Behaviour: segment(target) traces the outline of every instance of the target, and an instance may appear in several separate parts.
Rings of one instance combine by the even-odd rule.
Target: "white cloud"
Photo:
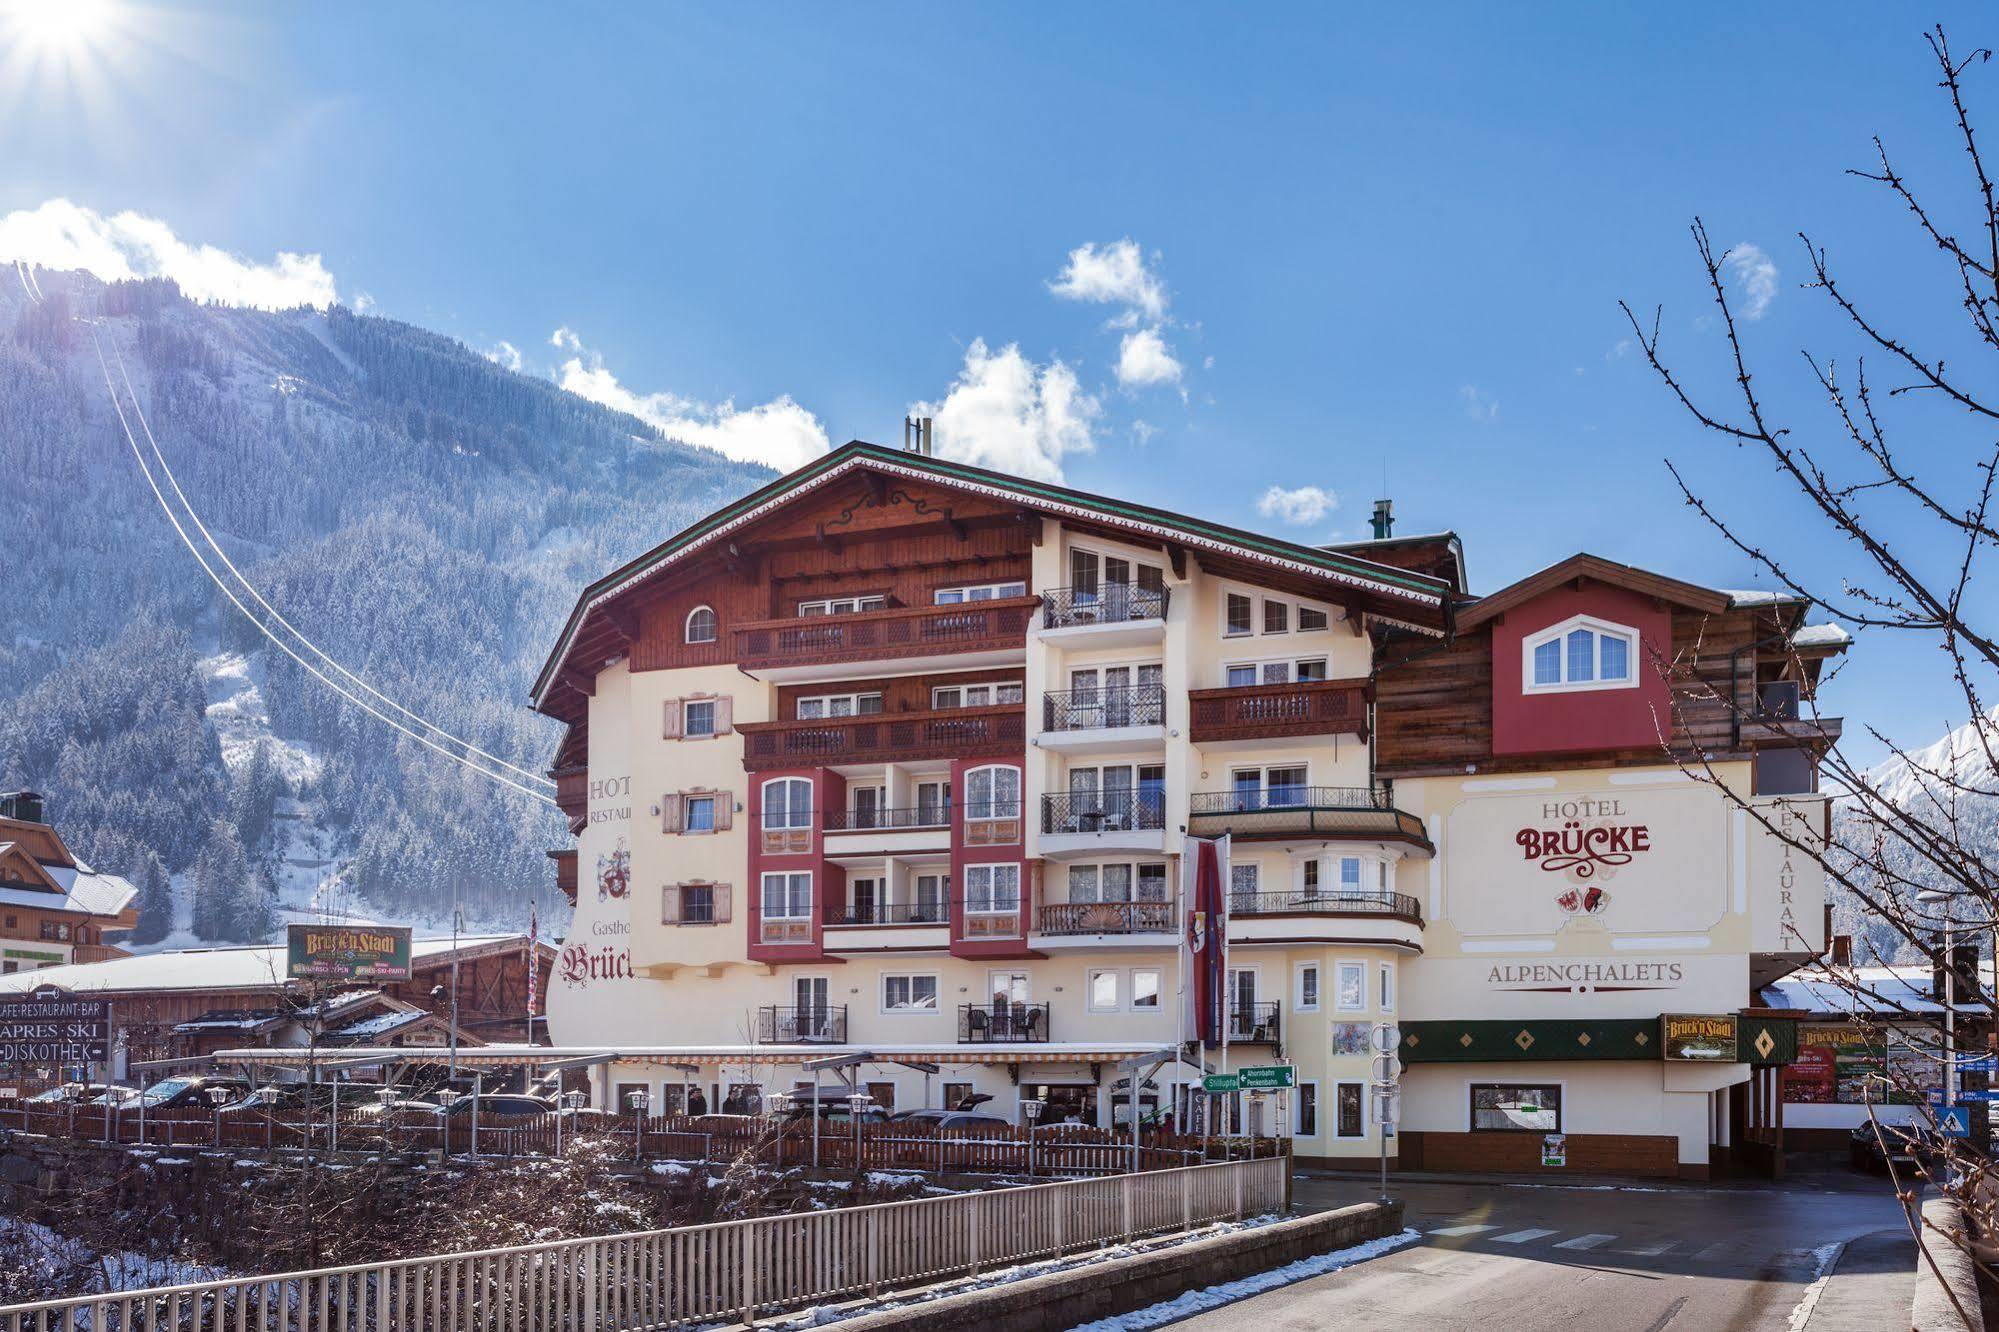
[[[1148,328],[1125,334],[1122,340],[1116,373],[1119,383],[1129,388],[1180,382],[1183,368],[1156,328]]]
[[[1498,415],[1499,407],[1497,401],[1485,394],[1474,385],[1466,384],[1459,388],[1458,395],[1467,415],[1477,421],[1491,421]]]
[[[490,349],[482,353],[486,359],[515,372],[521,371],[523,367],[523,356],[518,348],[506,340],[500,340]]]
[[[1779,269],[1761,248],[1747,241],[1732,248],[1725,257],[1726,267],[1744,297],[1740,312],[1745,320],[1754,321],[1762,317],[1778,293]]]
[[[933,417],[938,453],[981,466],[1039,480],[1062,481],[1065,456],[1094,450],[1093,425],[1101,411],[1099,402],[1081,389],[1073,369],[1058,359],[1038,367],[1012,343],[995,353],[979,338],[966,351],[963,366],[941,402],[918,402],[909,408],[912,415]]]
[[[1160,432],[1159,428],[1144,419],[1134,419],[1129,427],[1131,435],[1136,443],[1142,447],[1149,444]]]
[[[306,305],[323,309],[337,301],[335,282],[319,256],[280,251],[271,263],[260,263],[209,245],[194,245],[181,240],[165,222],[126,210],[109,218],[59,197],[30,210],[18,210],[0,217],[0,260],[21,260],[50,269],[87,271],[105,282],[156,277],[172,278],[191,299],[274,310]]]
[[[712,449],[734,459],[764,464],[785,472],[802,465],[828,449],[828,436],[816,416],[786,395],[745,410],[738,410],[732,401],[709,405],[666,392],[639,394],[623,386],[595,352],[586,348],[573,330],[563,326],[552,335],[550,344],[577,353],[559,366],[556,376],[559,386],[583,398],[640,418],[667,436],[695,446]]]
[[[1101,247],[1089,242],[1071,251],[1063,271],[1048,287],[1058,298],[1135,307],[1155,322],[1163,319],[1169,298],[1160,277],[1149,269],[1139,244],[1128,237]]]
[[[1271,486],[1259,500],[1257,506],[1259,513],[1267,517],[1275,517],[1288,524],[1303,525],[1318,522],[1338,506],[1339,500],[1335,492],[1316,486],[1307,485],[1291,489]]]

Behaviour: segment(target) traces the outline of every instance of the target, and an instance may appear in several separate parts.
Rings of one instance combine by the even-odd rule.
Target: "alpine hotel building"
[[[534,688],[534,706],[568,726],[552,772],[578,846],[550,854],[577,910],[549,988],[549,1033],[558,1046],[621,1051],[597,1083],[604,1098],[644,1089],[659,1114],[699,1085],[711,1110],[813,1082],[803,1060],[861,1053],[860,1083],[891,1109],[990,1095],[984,1111],[1109,1124],[1126,1109],[1117,1063],[1175,1043],[1184,839],[1229,834],[1229,1066],[1294,1062],[1299,1090],[1242,1107],[1260,1131],[1293,1134],[1299,1156],[1374,1158],[1383,1132],[1368,1093],[1370,1026],[1397,1024],[1403,1072],[1390,1156],[1409,1169],[1538,1169],[1552,1133],[1564,1168],[1692,1176],[1751,1157],[1781,1121],[1774,1070],[1795,1051],[1795,1031],[1754,996],[1825,949],[1822,874],[1765,824],[1823,836],[1816,753],[1838,722],[1797,720],[1822,662],[1848,642],[1792,598],[1709,589],[1580,554],[1493,594],[1472,595],[1455,535],[1395,537],[1383,503],[1371,542],[1308,545],[857,441],[721,510],[585,590]],[[1164,1107],[1198,1071],[1169,1062],[1141,1090],[1141,1109]]]

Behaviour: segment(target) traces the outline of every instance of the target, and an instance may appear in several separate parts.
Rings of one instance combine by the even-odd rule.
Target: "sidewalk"
[[[1908,1326],[1917,1258],[1915,1242],[1905,1228],[1873,1232],[1850,1241],[1839,1254],[1806,1319],[1793,1328],[1817,1332],[1872,1332]]]

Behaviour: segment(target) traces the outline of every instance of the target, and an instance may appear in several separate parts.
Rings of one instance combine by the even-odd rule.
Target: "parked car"
[[[825,1123],[851,1124],[857,1116],[845,1097],[837,1099],[823,1098],[816,1103],[817,1116]],[[814,1113],[815,1103],[809,1098],[790,1100],[782,1116],[787,1122],[810,1119]],[[860,1108],[858,1118],[864,1123],[885,1123],[889,1121],[888,1112],[878,1104],[871,1103]]]
[[[127,1095],[132,1094],[132,1088],[118,1088],[108,1084],[72,1082],[49,1089],[26,1099],[26,1105],[59,1106],[73,1104],[94,1103],[101,1097],[114,1090]]]
[[[476,1096],[466,1095],[455,1098],[444,1107],[442,1113],[452,1119],[471,1120],[475,1103],[480,1122],[524,1119],[553,1113],[554,1105],[542,1098],[516,1093],[490,1093]]]
[[[112,1084],[97,1089],[97,1094],[89,1096],[81,1103],[90,1106],[98,1107],[107,1106],[123,1106],[131,1103],[140,1094],[137,1088]]]
[[[164,1080],[145,1089],[123,1104],[121,1108],[135,1111],[142,1108],[148,1112],[185,1108],[198,1109],[218,1109],[242,1098],[247,1092],[247,1085],[238,1080],[209,1078],[197,1076],[183,1076]]]
[[[229,1116],[268,1112],[300,1111],[309,1103],[315,1110],[331,1110],[335,1102],[335,1084],[291,1082],[264,1085],[222,1108],[222,1113]],[[371,1089],[361,1086],[341,1086],[339,1090],[339,1102],[343,1110],[356,1108],[373,1100]]]
[[[1924,1149],[1927,1130],[1893,1125],[1881,1125],[1878,1130],[1874,1124],[1864,1123],[1853,1129],[1850,1138],[1850,1161],[1854,1169],[1875,1173],[1887,1173],[1891,1160],[1897,1172],[1911,1170],[1918,1164],[1918,1154]]]
[[[970,1127],[1009,1127],[1009,1121],[997,1115],[972,1111],[931,1108],[906,1111],[894,1116],[894,1122],[916,1126],[929,1126],[940,1130]]]

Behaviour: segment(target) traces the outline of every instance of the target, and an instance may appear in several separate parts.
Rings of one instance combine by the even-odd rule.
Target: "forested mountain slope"
[[[461,770],[344,702],[263,641],[210,583],[161,512],[119,428],[90,332],[121,353],[160,445],[205,523],[266,597],[334,658],[404,705],[524,768],[544,770],[558,736],[524,705],[529,682],[582,584],[768,477],[762,470],[660,437],[651,427],[495,365],[454,339],[336,308],[273,313],[191,304],[169,282],[113,283],[42,272],[38,305],[9,272],[0,292],[0,512],[10,568],[0,606],[0,786],[43,790],[54,820],[84,856],[136,877],[170,870],[203,935],[240,935],[270,928],[256,908],[278,889],[389,919],[447,920],[454,889],[473,921],[524,923],[531,894],[560,927],[545,850],[568,840],[554,812]]]

